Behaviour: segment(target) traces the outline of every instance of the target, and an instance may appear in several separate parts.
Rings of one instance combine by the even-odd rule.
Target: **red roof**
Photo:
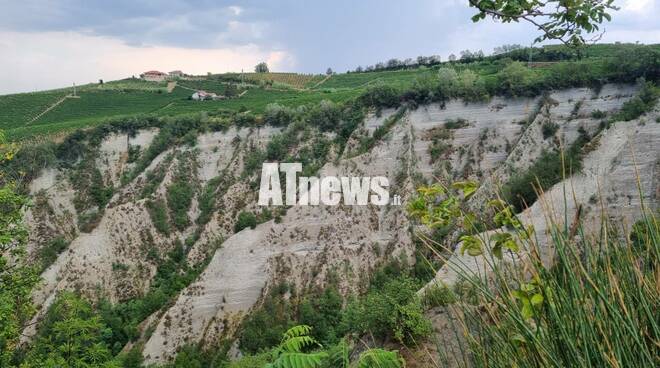
[[[165,73],[159,71],[151,70],[153,71],[148,71],[143,74],[147,75],[165,75]]]

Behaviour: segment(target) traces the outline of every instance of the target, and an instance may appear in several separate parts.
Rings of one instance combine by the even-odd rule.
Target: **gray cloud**
[[[174,48],[192,50],[243,50],[248,47],[259,55],[280,55],[288,61],[278,64],[292,71],[309,72],[323,72],[328,67],[341,71],[389,59],[438,54],[445,58],[464,49],[481,50],[488,54],[496,46],[506,43],[530,44],[538,33],[530,24],[498,24],[490,20],[475,24],[469,18],[475,13],[467,4],[467,0],[419,0],[413,3],[390,0],[352,0],[316,1],[292,0],[265,1],[247,0],[198,0],[194,1],[172,0],[115,0],[111,1],[89,0],[28,0],[18,1],[0,0],[0,54],[25,53],[0,59],[0,67],[12,60],[22,60],[26,63],[36,55],[16,46],[16,40],[1,39],[22,34],[39,34],[41,44],[48,45],[48,36],[63,42],[62,33],[78,34],[98,38],[99,44],[112,41],[135,48]],[[633,42],[660,43],[660,26],[657,21],[660,9],[660,0],[616,0],[623,10],[613,13],[613,22],[602,25],[606,32],[603,42]],[[108,61],[124,65],[125,61],[111,55]],[[64,57],[72,64],[79,56],[73,53]],[[31,72],[11,78],[33,79]],[[181,69],[185,67],[187,60],[180,60]],[[250,69],[253,65],[242,65],[240,69]],[[224,60],[220,65],[235,65]]]
[[[267,28],[267,23],[251,14],[240,6],[233,2],[200,0],[196,1],[151,1],[147,0],[135,1],[84,1],[80,0],[42,1],[29,0],[22,2],[7,2],[1,5],[3,10],[0,14],[0,30],[27,32],[62,31],[73,31],[93,35],[115,37],[133,46],[152,46],[156,45],[195,48],[213,48],[261,42],[262,36]]]

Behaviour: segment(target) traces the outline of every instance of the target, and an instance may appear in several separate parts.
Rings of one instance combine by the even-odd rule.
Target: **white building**
[[[159,71],[151,70],[153,71],[148,71],[140,75],[141,78],[147,81],[149,81],[160,82],[165,80],[167,76],[167,74]]]
[[[226,98],[222,95],[218,95],[214,93],[208,92],[201,90],[199,90],[192,94],[191,98],[194,100],[200,101],[209,100],[221,100]]]

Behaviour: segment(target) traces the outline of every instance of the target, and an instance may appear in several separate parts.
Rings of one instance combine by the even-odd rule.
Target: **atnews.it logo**
[[[390,203],[389,186],[389,180],[384,176],[364,177],[331,176],[317,177],[298,177],[297,173],[302,172],[302,163],[263,163],[261,176],[258,205],[262,206],[275,205],[339,205],[341,201],[346,205],[360,205],[364,206],[369,204],[382,206]],[[280,178],[280,173],[284,174],[285,180],[284,191],[285,197],[284,199]],[[400,205],[400,198],[395,195],[391,204]]]

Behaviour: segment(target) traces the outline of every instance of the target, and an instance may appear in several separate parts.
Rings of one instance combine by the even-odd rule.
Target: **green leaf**
[[[376,368],[374,367],[383,368],[399,368],[403,366],[401,360],[398,355],[397,351],[389,351],[381,349],[375,348],[374,349],[370,349],[362,353],[358,361],[358,368]]]
[[[477,256],[483,254],[482,243],[480,239],[474,236],[469,235],[465,235],[460,238],[462,242],[461,250],[460,251],[462,256],[467,252],[471,256]]]
[[[531,318],[534,314],[534,312],[531,304],[529,300],[527,299],[523,299],[522,301],[523,305],[521,311],[523,318],[527,319]]]
[[[471,197],[476,191],[478,187],[477,183],[473,181],[459,181],[461,182],[456,182],[452,184],[452,187],[459,190],[463,191],[464,197],[467,199]]]
[[[517,242],[516,242],[512,239],[510,239],[503,244],[504,247],[512,251],[513,252],[518,252],[519,250],[519,246]]]
[[[502,258],[502,248],[501,246],[496,244],[492,249],[492,252],[495,257],[501,260]]]
[[[538,306],[542,304],[544,299],[542,295],[538,293],[536,294],[534,294],[531,299],[531,304],[534,306]]]

